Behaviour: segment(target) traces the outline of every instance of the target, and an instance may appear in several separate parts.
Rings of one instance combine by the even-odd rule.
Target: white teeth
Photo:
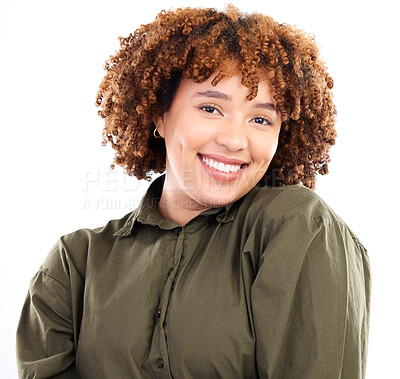
[[[205,164],[219,171],[226,172],[226,173],[239,171],[241,169],[241,165],[235,165],[225,164],[222,162],[216,161],[210,158],[204,157],[202,155],[202,159]]]

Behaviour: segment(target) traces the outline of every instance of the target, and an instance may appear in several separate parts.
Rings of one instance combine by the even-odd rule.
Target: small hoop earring
[[[158,131],[156,127],[153,132],[154,137],[158,139],[159,138],[161,138],[161,136]]]

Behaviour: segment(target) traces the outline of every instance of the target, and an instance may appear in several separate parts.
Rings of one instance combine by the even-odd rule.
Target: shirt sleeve
[[[39,271],[31,281],[29,291],[23,307],[17,331],[17,341],[16,339],[18,372],[20,378],[79,378],[75,365],[75,355],[76,339],[79,329],[81,308],[80,303],[80,294],[82,290],[82,280],[71,261],[61,240],[58,244],[54,247]]]
[[[366,250],[348,228],[338,220],[315,218],[307,216],[300,216],[285,220],[274,236],[266,246],[260,259],[259,270],[253,285],[251,293],[256,341],[256,350],[257,364],[260,378],[278,379],[285,378],[321,379],[328,378],[356,379],[365,377],[365,372],[369,319],[370,271]]]

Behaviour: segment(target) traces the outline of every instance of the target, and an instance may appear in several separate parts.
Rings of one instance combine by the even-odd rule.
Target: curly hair
[[[256,96],[260,80],[266,78],[270,83],[282,122],[277,151],[263,179],[263,184],[279,186],[302,183],[311,189],[315,188],[316,174],[328,174],[329,150],[336,140],[335,121],[336,111],[332,98],[333,81],[320,57],[314,38],[303,31],[285,24],[279,24],[270,17],[256,13],[243,13],[230,4],[223,12],[215,9],[189,8],[160,12],[154,21],[137,29],[134,33],[125,38],[120,37],[120,48],[105,64],[106,74],[101,83],[95,104],[101,108],[98,113],[105,121],[103,132],[103,145],[110,143],[116,152],[112,168],[117,164],[123,167],[127,173],[140,179],[151,178],[151,173],[164,172],[166,154],[164,140],[154,138],[154,118],[169,109],[182,78],[190,78],[196,82],[207,80],[212,74],[216,75],[212,82],[214,86],[225,77],[230,75],[228,67],[233,62],[242,76],[242,84],[250,90],[248,101]]]

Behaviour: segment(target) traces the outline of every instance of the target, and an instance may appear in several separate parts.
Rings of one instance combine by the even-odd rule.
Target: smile
[[[248,164],[226,163],[219,161],[215,159],[198,154],[200,158],[207,166],[223,173],[235,173],[244,168],[248,166]]]
[[[236,172],[240,170],[241,166],[239,165],[234,165],[224,164],[223,162],[219,162],[214,160],[210,158],[202,157],[203,162],[210,167],[216,169],[216,170],[228,173],[231,172]]]

